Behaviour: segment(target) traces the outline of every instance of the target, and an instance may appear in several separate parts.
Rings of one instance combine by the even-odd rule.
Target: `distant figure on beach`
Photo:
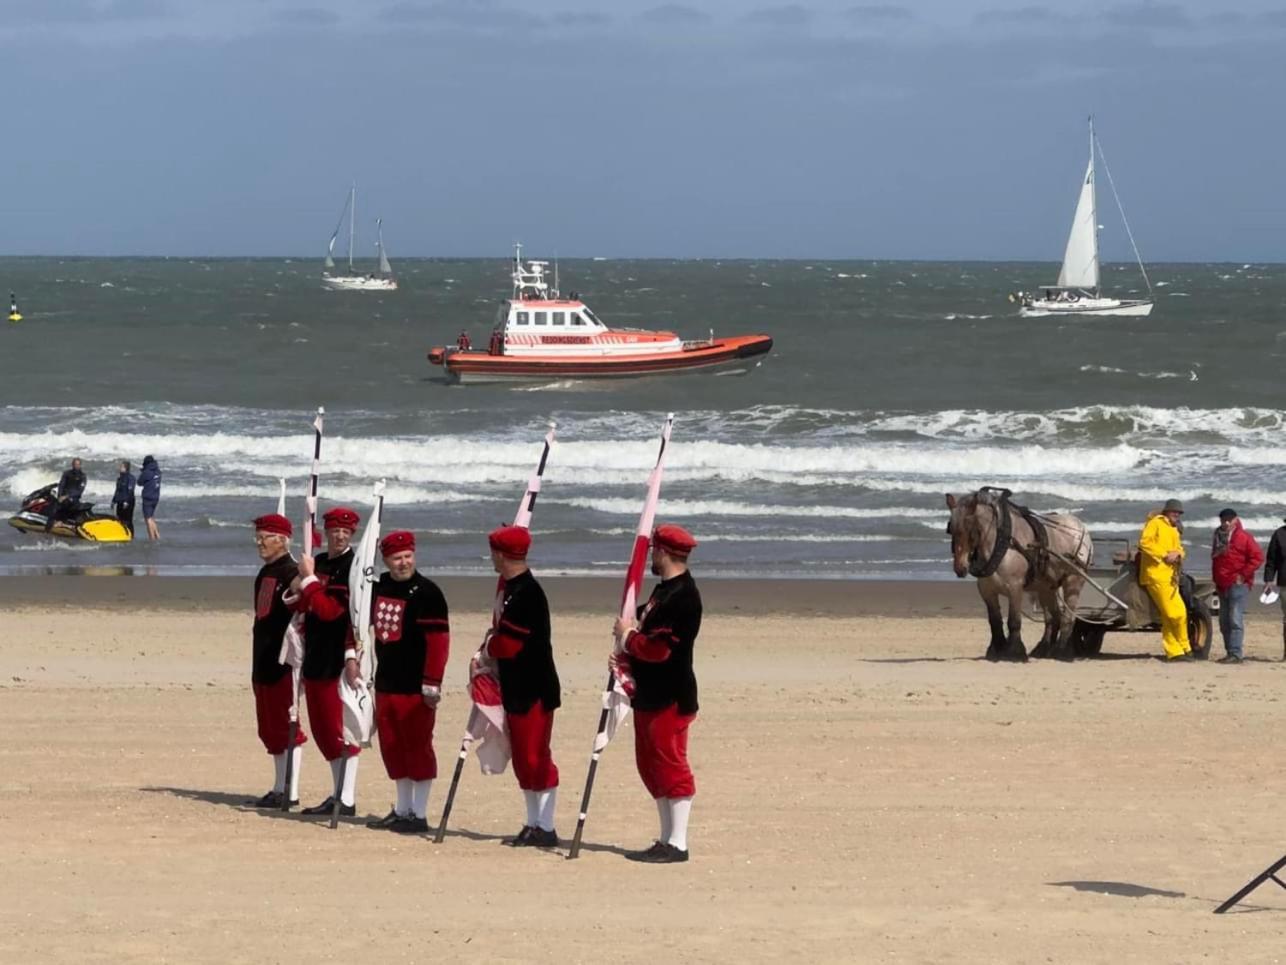
[[[1194,661],[1187,631],[1187,610],[1179,590],[1179,577],[1184,554],[1180,537],[1182,532],[1180,520],[1184,511],[1180,500],[1171,499],[1166,501],[1161,511],[1151,516],[1144,527],[1138,540],[1139,558],[1138,563],[1139,583],[1148,593],[1161,616],[1163,645],[1167,661]]]
[[[159,540],[159,533],[154,517],[159,502],[162,473],[155,459],[151,454],[144,458],[141,472],[138,478],[138,484],[142,491],[142,511],[150,541]]]
[[[1220,602],[1219,623],[1227,654],[1217,662],[1228,664],[1239,664],[1243,661],[1244,619],[1247,604],[1256,573],[1264,558],[1256,540],[1243,527],[1236,511],[1226,507],[1219,514],[1220,524],[1214,531],[1212,543],[1212,575]]]
[[[119,464],[119,472],[115,490],[112,501],[118,519],[128,530],[132,537],[134,530],[134,522],[136,478],[131,471],[131,465],[129,461],[123,460]]]
[[[656,803],[660,824],[659,836],[648,849],[626,853],[627,860],[648,863],[681,863],[688,860],[687,828],[696,785],[687,754],[689,728],[698,713],[697,684],[693,668],[693,653],[702,618],[702,602],[695,582],[688,568],[688,557],[698,543],[687,530],[673,523],[655,527],[652,544],[652,572],[660,578],[646,604],[638,608],[637,619],[617,618],[613,629],[622,653],[613,657],[632,680],[627,689],[634,715],[636,766],[643,784]]]
[[[55,504],[49,510],[46,521],[45,532],[50,532],[56,520],[66,515],[77,506],[88,482],[81,468],[81,459],[73,458],[69,469],[62,474],[57,488]]]
[[[1264,571],[1265,593],[1274,587],[1278,590],[1283,622],[1283,659],[1286,660],[1286,524],[1277,529],[1269,540]]]

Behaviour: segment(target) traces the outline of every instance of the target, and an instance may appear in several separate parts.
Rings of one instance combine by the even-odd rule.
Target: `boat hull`
[[[46,516],[28,511],[21,511],[8,518],[9,525],[22,532],[36,535],[94,542],[130,542],[133,536],[122,522],[113,517],[91,516],[80,521],[58,520],[50,530],[46,531]]]
[[[591,356],[540,357],[517,355],[494,355],[481,351],[435,348],[428,353],[429,362],[442,366],[452,380],[461,383],[532,381],[559,379],[597,379],[630,378],[715,370],[728,374],[747,372],[759,365],[773,346],[772,338],[763,334],[720,339],[685,347],[677,351]]]
[[[1076,302],[1061,302],[1036,300],[1021,307],[1020,315],[1024,317],[1067,316],[1095,317],[1120,316],[1145,317],[1150,315],[1155,303],[1150,300],[1124,300],[1100,298],[1098,299],[1082,299]]]
[[[324,287],[330,290],[343,291],[393,291],[397,289],[397,283],[395,279],[383,278],[371,278],[355,276],[323,276],[322,280]]]

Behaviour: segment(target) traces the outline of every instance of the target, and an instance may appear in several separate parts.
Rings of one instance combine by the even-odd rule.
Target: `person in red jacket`
[[[381,755],[388,775],[396,784],[396,804],[387,817],[368,823],[369,827],[404,833],[422,833],[428,830],[426,814],[431,785],[438,772],[432,741],[444,670],[449,651],[449,628],[447,602],[437,585],[416,571],[414,534],[397,530],[384,537],[379,546],[389,572],[382,575],[373,591],[371,621],[375,631],[375,708]]]
[[[1243,661],[1244,619],[1248,599],[1258,569],[1265,559],[1256,541],[1243,527],[1236,511],[1226,507],[1219,513],[1220,525],[1214,532],[1212,547],[1212,574],[1220,604],[1219,623],[1227,654],[1218,663],[1239,664]]]

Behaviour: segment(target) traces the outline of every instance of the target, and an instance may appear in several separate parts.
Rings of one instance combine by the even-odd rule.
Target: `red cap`
[[[527,528],[513,525],[499,527],[491,532],[488,537],[491,549],[496,550],[506,557],[521,560],[526,558],[531,545],[531,534]]]
[[[355,530],[360,522],[360,516],[353,510],[346,507],[336,507],[327,511],[323,516],[324,529],[341,528]]]
[[[675,524],[663,524],[656,527],[653,534],[654,543],[673,555],[685,559],[698,544],[692,535],[684,528]]]
[[[256,531],[280,535],[290,537],[293,533],[293,528],[289,519],[279,514],[274,513],[257,517],[253,522]]]
[[[394,531],[383,537],[380,543],[381,553],[385,558],[407,550],[415,551],[415,535],[409,531]]]

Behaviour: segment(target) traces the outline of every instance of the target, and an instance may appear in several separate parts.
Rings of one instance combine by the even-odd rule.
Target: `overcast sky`
[[[1286,260],[1286,0],[1039,2],[988,0],[770,4],[717,0],[657,4],[551,0],[0,0],[6,144],[0,178],[0,254],[322,254],[351,180],[358,181],[359,253],[370,256],[374,216],[383,215],[390,256],[505,255],[515,239],[537,252],[574,256],[1059,259],[1087,154],[1086,117],[1091,112],[1143,254],[1149,260]],[[1099,175],[1105,258],[1129,253],[1104,177]]]

